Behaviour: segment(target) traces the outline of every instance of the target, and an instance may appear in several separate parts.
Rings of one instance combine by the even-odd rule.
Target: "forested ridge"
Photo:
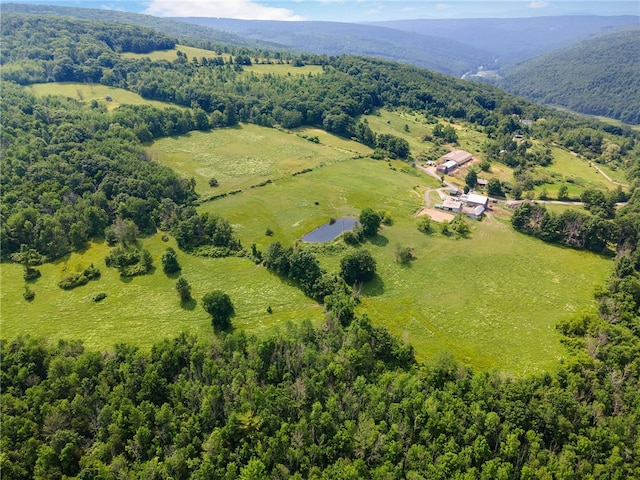
[[[640,124],[640,104],[637,93],[640,89],[640,80],[637,73],[640,68],[640,30],[636,28],[588,40],[571,47],[546,54],[526,62],[506,75],[499,85],[513,92],[542,103],[563,106],[581,113],[610,117],[632,124]]]
[[[38,25],[42,18],[3,15],[1,227],[3,254],[24,263],[26,274],[41,255],[50,260],[84,247],[91,238],[102,237],[126,244],[139,233],[172,232],[187,251],[209,246],[217,254],[229,254],[242,248],[225,218],[198,214],[193,184],[147,158],[142,143],[155,138],[249,122],[270,126],[315,125],[375,146],[379,139],[357,116],[379,107],[416,109],[432,116],[469,122],[489,135],[487,157],[498,157],[503,146],[508,160],[523,168],[545,162],[545,156],[519,150],[512,136],[521,131],[577,151],[596,162],[613,162],[628,173],[630,202],[619,210],[592,213],[610,226],[605,245],[617,254],[610,278],[596,293],[598,313],[584,313],[558,325],[569,353],[554,372],[515,379],[498,372],[475,372],[444,353],[438,362],[417,362],[411,349],[361,315],[343,321],[339,305],[328,309],[326,322],[314,328],[308,321],[259,338],[231,330],[204,341],[185,333],[154,345],[149,352],[121,343],[108,352],[86,351],[80,343],[26,337],[0,340],[2,401],[0,467],[4,478],[355,478],[640,478],[640,189],[640,157],[634,132],[547,110],[485,85],[468,84],[407,66],[367,58],[300,55],[296,60],[324,65],[322,74],[302,77],[246,74],[242,66],[258,52],[236,51],[229,62],[179,57],[174,62],[122,59],[114,43],[92,41],[75,33],[98,26],[61,18],[58,30],[71,35],[48,34],[60,43],[52,58],[32,54],[47,44],[46,34],[28,41],[22,28],[14,51],[5,53],[5,21]],[[20,83],[58,80],[93,81],[128,89],[147,97],[183,105],[164,109],[147,106],[122,106],[110,112],[96,102],[30,95]],[[102,24],[107,37],[116,38],[126,27]],[[304,288],[305,272],[295,271],[290,277]],[[71,56],[91,44],[93,54]],[[534,119],[532,127],[524,127],[519,118]],[[24,58],[31,58],[30,68],[19,70]],[[314,260],[297,255],[301,266]],[[74,67],[58,71],[58,63]],[[3,69],[17,76],[7,80]]]

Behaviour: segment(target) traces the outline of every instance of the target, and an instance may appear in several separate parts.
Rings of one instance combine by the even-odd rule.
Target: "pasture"
[[[480,368],[494,368],[520,374],[552,369],[564,353],[554,326],[560,320],[593,307],[593,291],[606,277],[612,264],[608,259],[547,244],[514,232],[508,224],[508,215],[500,209],[482,222],[469,222],[473,230],[470,238],[457,240],[439,234],[425,235],[417,230],[414,214],[422,204],[425,188],[435,186],[435,181],[400,162],[387,163],[368,159],[356,159],[326,166],[308,173],[202,205],[201,211],[218,212],[228,218],[245,245],[255,244],[262,250],[275,239],[288,246],[330,218],[356,214],[367,206],[390,213],[394,225],[382,228],[380,235],[364,245],[377,258],[379,278],[364,287],[360,312],[365,313],[377,324],[386,326],[397,336],[413,344],[420,358],[428,358],[443,350],[451,350],[460,360]],[[327,245],[310,245],[327,271],[338,272],[340,258],[351,249],[339,240]],[[410,246],[417,259],[407,266],[396,264],[394,256],[395,245]],[[264,234],[267,226],[275,233],[271,238]]]
[[[153,61],[159,61],[163,60],[172,61],[178,58],[177,52],[179,51],[185,54],[187,59],[190,61],[194,58],[200,59],[204,57],[210,59],[222,57],[227,62],[229,61],[230,55],[226,54],[219,54],[215,51],[198,48],[182,45],[176,45],[175,49],[165,50],[158,50],[145,54],[132,53],[128,52],[120,55],[124,58],[138,59],[145,58],[149,58]]]
[[[192,132],[186,135],[156,140],[148,149],[153,159],[171,167],[188,178],[196,178],[196,191],[205,198],[221,193],[241,189],[245,189],[264,181],[280,179],[302,170],[342,161],[372,151],[368,147],[327,134],[321,135],[321,143],[317,144],[293,134],[275,129],[261,127],[250,124],[242,124],[235,128],[218,129],[207,132]],[[209,186],[209,181],[213,176],[218,180],[219,186],[214,188]],[[311,128],[299,131],[307,135],[317,135],[316,131]]]
[[[91,83],[69,82],[57,82],[53,83],[34,84],[24,88],[38,96],[55,95],[64,96],[88,103],[95,100],[101,105],[106,106],[108,110],[112,110],[121,105],[151,105],[160,108],[174,107],[175,108],[184,108],[174,104],[152,100],[148,100],[133,92],[124,89]],[[107,101],[108,96],[111,100]]]
[[[292,246],[305,234],[332,218],[358,214],[365,206],[388,212],[394,223],[381,229],[380,234],[362,245],[377,259],[377,278],[362,288],[358,311],[414,346],[419,359],[429,359],[445,349],[476,369],[493,368],[515,375],[552,370],[565,353],[555,328],[558,321],[594,308],[593,290],[604,281],[611,268],[610,259],[547,244],[512,231],[507,212],[499,207],[482,222],[469,221],[472,231],[468,238],[455,239],[442,235],[436,223],[429,236],[417,231],[415,214],[423,207],[425,190],[437,187],[439,182],[403,162],[373,160],[363,155],[368,151],[359,144],[312,129],[289,132],[243,124],[239,127],[158,140],[150,148],[153,158],[188,177],[195,176],[200,194],[242,189],[236,194],[201,204],[198,211],[218,213],[229,220],[246,249],[255,244],[260,251],[275,240]],[[196,305],[181,306],[174,290],[175,278],[169,278],[161,271],[160,258],[167,244],[155,236],[142,241],[152,254],[157,268],[154,274],[122,281],[117,271],[104,267],[105,244],[94,244],[87,251],[41,267],[42,277],[32,285],[37,297],[30,303],[21,298],[24,284],[20,265],[2,264],[1,300],[4,339],[26,332],[52,337],[82,338],[88,346],[104,349],[126,339],[146,348],[158,339],[187,330],[203,335],[212,335],[209,318],[197,303],[205,292],[218,288],[228,292],[236,306],[235,327],[260,335],[289,321],[297,322],[307,318],[319,323],[323,317],[322,308],[302,295],[300,291],[244,258],[204,259],[178,252],[183,273],[192,286]],[[339,240],[328,244],[308,244],[328,272],[338,272],[340,259],[352,249]],[[62,291],[56,284],[68,272],[80,270],[92,262],[103,271],[100,280],[71,291]],[[398,245],[412,248],[416,259],[406,266],[396,263],[393,252]],[[95,304],[89,297],[98,292],[107,292],[107,299]],[[216,190],[207,186],[210,176],[218,177],[221,186]],[[301,134],[318,136],[320,145],[301,138]],[[421,126],[409,123],[409,134],[417,135]],[[249,188],[269,178],[271,183]],[[406,119],[397,119],[403,132]],[[312,170],[292,176],[306,167]],[[270,305],[274,314],[265,312]]]
[[[213,335],[210,319],[199,303],[202,297],[208,291],[221,288],[229,294],[235,306],[236,316],[233,320],[234,326],[250,333],[262,334],[271,329],[281,327],[288,321],[299,322],[307,318],[317,323],[323,318],[322,309],[303,295],[295,286],[289,285],[262,268],[243,258],[208,259],[191,256],[179,251],[173,242],[163,242],[158,234],[141,242],[153,255],[155,270],[153,274],[123,280],[116,269],[105,267],[104,259],[110,248],[103,243],[95,243],[81,254],[72,254],[56,262],[39,266],[43,276],[29,285],[37,295],[31,303],[23,299],[24,284],[21,265],[4,263],[0,265],[1,280],[0,303],[2,310],[2,338],[10,338],[25,333],[51,338],[82,339],[87,347],[105,350],[111,349],[116,343],[125,342],[146,348],[166,337],[173,337],[184,331],[198,334],[204,337]],[[177,250],[183,276],[191,283],[194,302],[182,306],[175,290],[176,276],[169,277],[162,272],[161,257],[168,245]],[[86,268],[91,262],[100,269],[101,277],[73,290],[63,291],[57,284],[63,277]],[[97,303],[90,298],[100,292],[106,293],[108,297]],[[269,305],[274,313],[265,313]]]

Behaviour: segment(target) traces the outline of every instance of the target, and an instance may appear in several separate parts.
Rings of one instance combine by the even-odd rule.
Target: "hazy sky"
[[[368,22],[404,19],[503,17],[501,18],[577,14],[616,15],[640,15],[640,0],[631,1],[535,0],[524,1],[506,0],[483,1],[479,0],[410,0],[290,0],[286,1],[274,0],[95,0],[24,0],[15,3],[47,4],[121,10],[160,16],[197,16],[275,20],[308,20],[354,22]]]

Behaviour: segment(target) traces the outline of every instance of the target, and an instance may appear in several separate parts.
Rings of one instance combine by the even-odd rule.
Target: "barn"
[[[472,154],[463,150],[454,150],[441,157],[441,162],[447,162],[451,161],[456,163],[457,166],[461,166],[467,163],[472,160]]]

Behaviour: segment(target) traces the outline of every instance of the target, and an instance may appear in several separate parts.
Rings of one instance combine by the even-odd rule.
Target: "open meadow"
[[[555,326],[557,322],[594,307],[593,291],[606,277],[611,266],[610,260],[591,254],[549,245],[513,231],[508,223],[508,214],[499,209],[482,222],[469,222],[473,230],[469,238],[456,240],[436,232],[428,236],[417,231],[414,213],[421,204],[425,185],[431,185],[432,180],[410,169],[404,172],[394,163],[394,171],[384,162],[361,159],[332,165],[298,177],[203,205],[201,210],[219,212],[231,221],[244,244],[256,243],[260,249],[275,239],[288,246],[330,218],[356,214],[366,206],[389,212],[394,225],[384,227],[378,236],[363,245],[378,261],[378,278],[363,288],[359,311],[414,346],[419,357],[427,358],[447,349],[464,362],[480,368],[495,368],[517,374],[553,369],[564,353]],[[311,245],[326,270],[337,273],[340,259],[351,249],[339,240],[325,246]],[[397,263],[393,254],[397,245],[412,247],[416,259],[406,266]],[[263,235],[267,225],[274,233],[273,238]]]
[[[177,105],[165,102],[145,99],[136,93],[124,89],[92,83],[68,82],[55,82],[51,83],[34,84],[27,87],[27,90],[38,96],[55,95],[64,96],[88,103],[95,100],[101,105],[106,106],[108,110],[112,110],[122,105],[150,105],[159,108],[166,108],[170,107],[179,108],[184,108]]]
[[[38,266],[43,276],[28,286],[37,294],[32,302],[23,300],[24,284],[21,265],[5,263],[0,265],[1,280],[0,301],[2,313],[2,338],[10,338],[26,333],[51,338],[82,339],[87,347],[108,350],[118,343],[125,342],[146,348],[166,337],[175,337],[181,332],[196,333],[204,337],[213,335],[211,320],[199,303],[204,293],[221,288],[231,296],[236,312],[233,325],[250,333],[262,334],[271,329],[283,326],[287,321],[298,322],[308,318],[316,323],[323,318],[322,308],[304,296],[297,287],[288,284],[244,258],[209,259],[191,256],[180,251],[172,240],[164,243],[158,235],[141,240],[141,245],[153,255],[155,271],[151,274],[123,280],[116,269],[106,267],[103,261],[110,248],[104,243],[95,243],[81,254],[72,254],[56,262]],[[175,289],[176,275],[168,276],[162,272],[161,257],[168,245],[176,248],[183,275],[192,286],[193,302],[182,305]],[[92,263],[101,270],[100,278],[69,291],[61,290],[57,284],[64,277],[84,269]],[[108,296],[100,302],[94,302],[91,297],[102,291]],[[266,313],[268,306],[273,310],[271,314]]]
[[[220,129],[204,132],[195,131],[183,136],[163,138],[155,141],[148,149],[153,159],[174,169],[188,178],[196,178],[196,191],[205,199],[211,196],[235,190],[249,188],[262,182],[279,179],[303,170],[346,160],[355,156],[370,153],[371,149],[356,142],[348,141],[325,133],[317,144],[303,138],[299,135],[315,136],[319,134],[312,129],[300,130],[298,136],[275,129],[261,127],[250,124],[242,124],[237,127]],[[216,178],[220,186],[214,188],[209,186],[210,178]]]
[[[228,219],[246,249],[254,244],[261,250],[276,239],[287,246],[332,218],[355,216],[366,207],[387,212],[393,222],[361,246],[371,251],[377,261],[378,277],[362,288],[358,311],[413,345],[419,358],[426,359],[448,349],[460,360],[479,369],[493,368],[516,375],[553,370],[565,353],[555,326],[558,322],[594,308],[593,291],[609,274],[612,261],[600,256],[550,245],[511,230],[508,211],[497,206],[482,222],[467,220],[472,230],[469,238],[455,239],[441,234],[437,223],[429,236],[418,231],[416,213],[423,207],[425,191],[438,187],[439,182],[404,162],[372,160],[366,156],[369,148],[315,129],[302,129],[292,132],[249,125],[242,126],[158,140],[149,147],[155,161],[168,165],[186,177],[196,177],[197,191],[205,198],[219,192],[242,191],[200,204],[199,211],[217,213]],[[104,258],[108,250],[104,244],[93,244],[87,251],[40,267],[43,275],[32,286],[37,296],[31,304],[23,299],[22,267],[3,263],[1,300],[4,338],[10,338],[22,332],[84,339],[88,346],[104,349],[126,339],[146,348],[158,339],[185,331],[212,336],[210,321],[198,303],[205,292],[219,288],[229,293],[236,307],[235,327],[258,335],[287,322],[308,319],[318,323],[323,318],[322,307],[309,300],[297,289],[244,258],[204,259],[178,252],[183,273],[192,286],[196,304],[181,306],[174,290],[175,278],[169,278],[161,271],[160,258],[165,248],[174,242],[164,243],[158,235],[142,240],[155,259],[155,273],[122,282],[116,270],[105,268]],[[72,291],[62,291],[56,284],[66,273],[80,270],[92,262],[101,269],[102,278]],[[327,271],[338,272],[340,259],[352,249],[339,240],[328,244],[309,244]],[[379,120],[389,128],[415,138],[423,127],[417,120],[404,129],[407,119],[391,114]],[[408,266],[396,263],[394,253],[398,245],[412,248],[415,258]],[[97,304],[89,297],[103,291],[108,297]],[[220,180],[217,189],[207,186],[211,176]],[[318,137],[320,144],[305,140],[302,135]],[[411,147],[421,148],[416,139]]]

